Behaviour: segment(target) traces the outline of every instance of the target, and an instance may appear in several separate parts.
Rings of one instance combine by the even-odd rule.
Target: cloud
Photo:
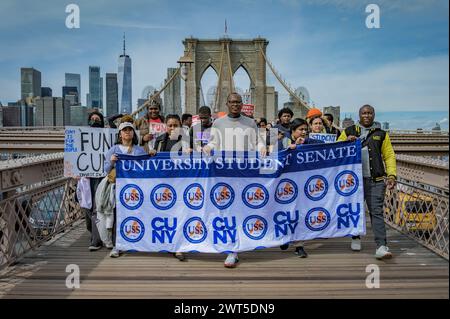
[[[443,119],[439,121],[439,125],[440,124],[448,123],[448,118],[443,118]]]
[[[180,27],[171,26],[165,25],[153,25],[144,23],[125,21],[98,21],[91,24],[95,25],[108,27],[125,28],[141,29],[162,30],[183,30],[184,28],[180,26]]]
[[[419,58],[401,62],[390,63],[374,68],[368,67],[366,71],[360,72],[351,72],[335,74],[322,74],[303,80],[313,99],[319,106],[334,105],[341,105],[344,111],[350,111],[366,103],[372,104],[380,111],[418,111],[445,110],[449,104],[449,55]]]

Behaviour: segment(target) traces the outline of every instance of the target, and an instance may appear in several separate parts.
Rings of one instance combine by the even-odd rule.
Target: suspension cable
[[[234,92],[234,83],[232,70],[230,54],[229,43],[228,41],[227,46],[227,54],[229,70],[230,80],[229,86],[230,90],[230,93]]]
[[[224,48],[224,43],[222,43],[221,58],[219,68],[219,72],[218,81],[215,94],[214,107],[214,111],[217,112],[218,112],[218,110],[217,106],[220,100],[221,86],[222,71],[223,65],[223,58],[225,47]]]
[[[281,78],[276,71],[273,66],[267,58],[263,51],[261,44],[260,45],[260,51],[265,61],[277,79],[281,84],[288,92],[291,96],[295,99],[304,107],[309,110],[310,108],[307,104],[306,102],[305,102],[293,92],[290,88]]]

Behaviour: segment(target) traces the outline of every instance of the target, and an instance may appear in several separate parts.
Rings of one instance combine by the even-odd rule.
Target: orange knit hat
[[[309,110],[306,116],[306,118],[318,117],[322,116],[322,112],[318,109],[317,108],[313,108]]]

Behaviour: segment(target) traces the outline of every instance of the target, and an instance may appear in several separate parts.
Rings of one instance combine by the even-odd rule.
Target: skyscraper
[[[132,110],[132,76],[131,61],[130,56],[126,55],[125,44],[125,36],[124,34],[123,43],[123,54],[119,56],[118,64],[118,95],[119,101],[120,113],[124,113],[131,114]]]
[[[27,98],[35,98],[41,95],[41,72],[33,68],[21,68],[21,96],[22,100],[27,101]]]
[[[79,97],[79,101],[81,104],[81,81],[80,74],[69,73],[65,73],[65,86],[72,87],[77,87],[78,97]]]
[[[79,95],[78,88],[75,86],[63,86],[62,89],[62,97],[65,99],[69,100],[71,105],[78,105],[79,103]]]
[[[103,77],[100,77],[100,108],[104,109],[103,108],[103,92],[104,94],[103,85]]]
[[[165,89],[164,93],[164,97],[163,114],[177,114],[182,115],[181,102],[181,81],[180,75],[177,75],[167,88]],[[177,70],[176,68],[167,68],[167,77],[166,82],[170,79]]]
[[[101,99],[100,97],[101,91],[100,84],[101,86],[100,67],[98,66],[89,66],[89,96],[88,107],[97,108],[101,108]]]
[[[111,115],[119,113],[118,100],[118,91],[117,74],[115,73],[106,73],[106,115],[110,116]]]
[[[42,87],[41,90],[41,97],[52,97],[52,89],[49,87]]]

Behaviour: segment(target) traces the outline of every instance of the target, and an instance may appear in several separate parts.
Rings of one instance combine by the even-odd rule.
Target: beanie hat
[[[317,108],[313,108],[309,110],[306,116],[306,118],[318,117],[322,116],[322,112],[318,109]]]

